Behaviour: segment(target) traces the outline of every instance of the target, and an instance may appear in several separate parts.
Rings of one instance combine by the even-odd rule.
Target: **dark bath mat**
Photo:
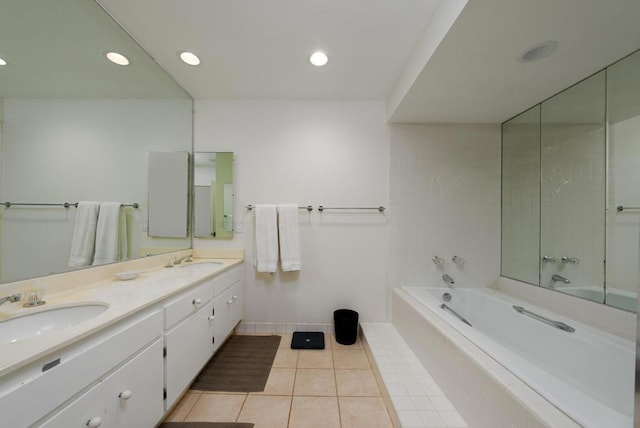
[[[291,348],[294,349],[325,349],[324,332],[294,332],[292,337]]]
[[[161,424],[158,428],[253,428],[255,424],[251,423],[246,423],[224,422],[167,422]]]
[[[264,390],[272,365],[280,343],[281,337],[276,335],[268,336],[233,335],[228,340],[209,361],[199,374],[191,385],[191,389],[209,391],[242,392],[260,392]]]

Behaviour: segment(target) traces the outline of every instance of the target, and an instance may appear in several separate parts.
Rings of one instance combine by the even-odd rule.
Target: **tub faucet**
[[[190,255],[187,255],[175,260],[173,263],[174,265],[178,265],[182,263],[184,261],[188,262],[192,262],[192,254],[188,254]]]
[[[453,278],[447,274],[443,274],[442,277],[443,281],[449,286],[453,285],[455,282]]]
[[[0,298],[0,305],[1,305],[8,301],[11,302],[17,302],[21,300],[21,294],[16,294],[12,295]]]
[[[570,280],[569,280],[562,276],[557,274],[555,274],[552,276],[552,280],[555,282],[561,282],[565,284],[570,284]]]

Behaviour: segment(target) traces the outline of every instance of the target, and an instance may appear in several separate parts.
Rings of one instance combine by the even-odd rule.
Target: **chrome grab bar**
[[[450,312],[460,320],[471,327],[473,326],[465,319],[465,318],[460,315],[454,310],[447,305],[445,304],[441,304],[440,307],[441,309],[446,310]]]
[[[576,329],[563,322],[552,320],[543,316],[527,310],[520,306],[512,305],[513,309],[522,314],[529,316],[542,322],[546,323],[564,331],[570,332],[574,332]]]

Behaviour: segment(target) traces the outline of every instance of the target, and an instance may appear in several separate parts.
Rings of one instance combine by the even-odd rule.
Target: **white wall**
[[[405,285],[444,285],[441,275],[448,272],[460,286],[488,286],[499,276],[500,258],[500,127],[496,125],[453,125],[409,125],[392,126],[391,133],[390,193],[392,218],[390,230],[390,288]],[[466,261],[462,267],[450,262],[453,255],[462,256]],[[442,267],[434,265],[431,260],[436,255],[447,260]]]
[[[200,100],[195,103],[194,151],[234,151],[235,231],[232,241],[194,239],[194,248],[226,247],[244,248],[247,261],[245,269],[245,323],[274,323],[278,325],[301,323],[331,323],[334,309],[350,308],[359,312],[361,321],[378,321],[386,319],[386,288],[389,240],[389,218],[376,212],[300,212],[299,222],[301,239],[302,269],[299,273],[258,274],[253,267],[254,216],[244,208],[248,204],[271,203],[294,203],[317,206],[387,206],[389,190],[389,130],[385,123],[385,102],[313,101]]]
[[[39,202],[48,203],[75,202],[83,200],[134,202],[140,203],[140,208],[135,210],[133,231],[134,247],[145,246],[188,247],[189,241],[157,240],[146,237],[143,227],[147,217],[147,168],[149,151],[189,151],[191,143],[191,100],[44,100],[6,99],[4,103],[4,120],[2,158],[3,168],[2,189],[3,199],[15,202]],[[2,210],[2,280],[6,281],[58,272],[66,269],[75,217],[75,208],[28,208],[13,207]]]

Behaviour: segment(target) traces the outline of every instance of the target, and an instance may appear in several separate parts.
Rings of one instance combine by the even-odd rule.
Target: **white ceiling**
[[[225,98],[335,99],[382,100],[387,97],[420,38],[439,0],[135,0],[99,0],[121,25],[196,99]],[[320,68],[310,65],[308,57],[316,49],[324,50],[330,56],[328,65]],[[194,51],[202,61],[199,67],[191,67],[179,62],[178,53],[184,50]]]
[[[390,109],[390,120],[396,122],[501,122],[587,77],[640,47],[640,0],[470,0],[448,33],[396,109]],[[556,52],[547,58],[527,64],[519,62],[515,59],[527,48],[544,40],[557,40],[560,44]]]
[[[385,100],[390,122],[480,122],[499,123],[640,48],[640,0],[187,0],[98,0],[153,58],[195,99],[214,98],[237,99],[247,98]],[[0,0],[0,56],[7,55],[14,61],[0,70],[0,97],[75,96],[145,97],[164,93],[157,89],[168,80],[158,73],[151,77],[153,61],[143,57],[141,49],[121,35],[105,30],[103,20],[90,8],[96,8],[93,0],[20,1]],[[545,40],[558,40],[561,47],[550,57],[527,65],[515,59],[525,48]],[[123,70],[104,62],[103,51],[114,47],[132,55],[134,65]],[[319,69],[308,64],[308,56],[314,49],[324,49],[330,57],[328,65]],[[202,58],[202,66],[192,67],[179,62],[178,51],[191,49]]]

